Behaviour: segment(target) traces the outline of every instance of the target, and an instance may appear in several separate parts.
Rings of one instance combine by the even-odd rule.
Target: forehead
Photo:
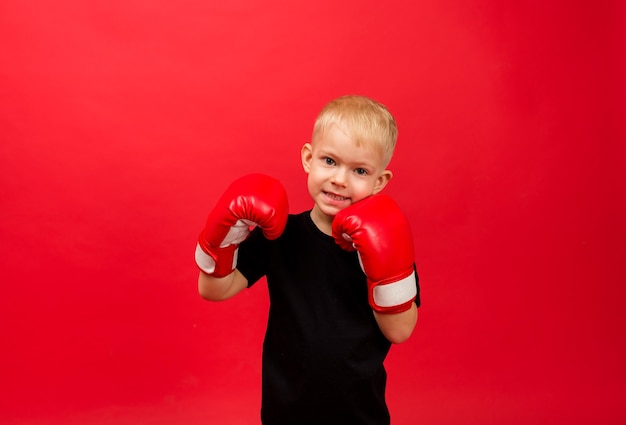
[[[312,142],[313,149],[319,153],[333,155],[347,162],[360,163],[380,167],[384,160],[384,150],[380,143],[374,141],[360,140],[354,137],[340,127],[333,125],[316,135]]]

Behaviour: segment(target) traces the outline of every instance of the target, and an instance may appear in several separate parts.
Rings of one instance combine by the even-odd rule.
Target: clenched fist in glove
[[[196,263],[201,270],[210,275],[217,277],[223,277],[228,275],[236,268],[238,247],[249,235],[251,228],[259,226],[267,239],[277,239],[283,231],[286,224],[288,213],[288,203],[286,191],[278,180],[262,174],[251,174],[238,179],[229,186],[208,216],[205,227],[200,234],[195,254]]]
[[[413,241],[409,223],[396,203],[386,195],[379,194],[371,196],[353,204],[338,213],[333,219],[332,231],[335,241],[343,248],[350,251],[357,250],[362,269],[367,277],[369,301],[371,308],[380,313],[398,313],[408,310],[416,298],[417,290],[414,261]]]

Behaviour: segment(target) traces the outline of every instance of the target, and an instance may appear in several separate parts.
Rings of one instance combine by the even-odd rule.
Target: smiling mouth
[[[331,199],[337,201],[344,201],[350,198],[343,197],[329,192],[324,192],[326,196],[327,196]]]

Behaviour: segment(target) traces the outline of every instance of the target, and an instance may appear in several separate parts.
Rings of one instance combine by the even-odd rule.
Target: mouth
[[[328,192],[323,192],[327,197],[334,201],[340,202],[348,200],[349,198],[338,195],[334,193]]]

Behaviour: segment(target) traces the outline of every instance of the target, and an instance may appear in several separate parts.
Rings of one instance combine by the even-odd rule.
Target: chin
[[[331,207],[325,206],[319,209],[325,215],[329,217],[333,218],[341,211],[347,207]]]

